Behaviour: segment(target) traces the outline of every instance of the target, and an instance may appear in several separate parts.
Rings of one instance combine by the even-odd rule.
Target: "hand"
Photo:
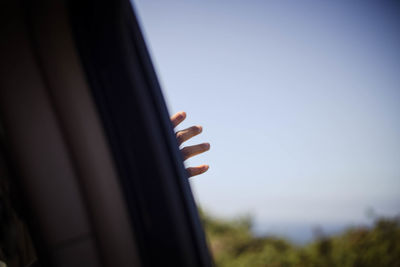
[[[187,146],[181,149],[182,156],[184,161],[191,157],[195,156],[209,150],[210,148],[210,143],[204,143],[191,146]],[[197,135],[202,132],[202,126],[192,126],[192,127],[176,132],[176,136],[179,146],[184,142]],[[195,176],[201,174],[205,172],[209,169],[209,166],[204,164],[196,167],[192,167],[186,168],[187,174],[188,172],[189,177]],[[182,122],[186,117],[186,113],[182,111],[175,114],[170,118],[174,128]]]

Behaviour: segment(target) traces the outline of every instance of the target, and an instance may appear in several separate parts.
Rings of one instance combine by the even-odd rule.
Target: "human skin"
[[[210,149],[210,143],[202,143],[197,145],[187,146],[182,148],[181,151],[184,161],[192,157],[205,152]],[[188,128],[176,132],[176,136],[179,147],[186,141],[199,134],[202,132],[202,127],[198,125],[196,126],[192,126]],[[194,176],[199,175],[205,172],[209,169],[209,165],[204,164],[198,166],[185,168],[190,178]],[[186,117],[186,113],[182,111],[175,113],[171,118],[171,121],[174,128],[179,125],[183,121],[184,121]]]

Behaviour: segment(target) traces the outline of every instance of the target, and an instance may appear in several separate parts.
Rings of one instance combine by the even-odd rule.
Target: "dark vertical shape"
[[[192,196],[163,97],[131,5],[127,0],[117,1],[71,1],[69,7],[74,37],[90,86],[107,134],[131,216],[142,260],[144,266],[208,266],[212,265],[195,204]]]

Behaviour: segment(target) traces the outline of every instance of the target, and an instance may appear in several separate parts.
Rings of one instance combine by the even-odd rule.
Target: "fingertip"
[[[210,148],[210,143],[203,143],[204,149],[209,150]]]
[[[186,112],[182,111],[178,112],[180,114],[178,115],[180,119],[185,119],[186,117]]]
[[[204,164],[196,167],[192,167],[186,168],[187,173],[189,177],[191,177],[203,174],[204,173],[209,169],[209,165]]]
[[[206,172],[209,168],[209,165],[205,164],[204,164],[202,165],[201,165],[197,167],[201,173],[202,173]]]

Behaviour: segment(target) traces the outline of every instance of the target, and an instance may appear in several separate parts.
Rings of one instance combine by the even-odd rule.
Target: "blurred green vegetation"
[[[376,219],[373,227],[365,227],[351,228],[339,235],[319,238],[305,246],[298,246],[286,240],[276,237],[257,237],[251,232],[252,220],[248,217],[231,220],[223,220],[212,217],[200,210],[201,216],[209,244],[217,267],[260,267],[269,266],[273,267],[294,266],[320,266],[324,267],[335,266],[346,267],[350,266],[361,267],[400,266],[400,218],[384,218]]]

